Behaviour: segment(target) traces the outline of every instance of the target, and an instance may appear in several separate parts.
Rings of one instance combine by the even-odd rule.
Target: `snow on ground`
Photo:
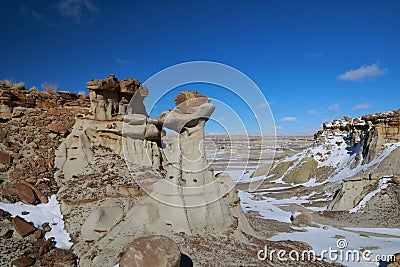
[[[308,181],[304,183],[299,184],[295,184],[298,186],[303,185],[301,186],[308,187],[312,187],[317,186],[323,184],[324,184],[324,182],[318,183],[316,182],[316,178],[314,177],[312,178]]]
[[[279,233],[268,240],[272,241],[291,240],[306,242],[311,245],[317,255],[321,255],[321,251],[330,249],[338,249],[337,243],[340,238],[344,239],[348,246],[342,250],[343,253],[353,250],[367,249],[371,251],[370,257],[371,261],[367,262],[361,258],[361,262],[349,261],[337,259],[326,259],[330,261],[337,261],[346,266],[378,266],[378,256],[382,256],[383,261],[389,260],[387,257],[399,252],[400,244],[400,229],[380,228],[345,228],[341,229],[329,226],[327,230],[323,230],[323,225],[319,225],[319,227],[291,228],[301,230],[308,230],[305,232]],[[304,158],[312,156],[319,162],[317,167],[330,166],[338,170],[325,182],[335,182],[354,175],[379,163],[400,146],[400,142],[389,144],[384,144],[385,148],[381,155],[369,163],[363,165],[361,160],[358,166],[352,166],[361,147],[361,143],[349,148],[344,139],[345,136],[330,136],[324,144],[308,149],[282,160],[286,162],[296,161],[286,172],[290,172],[292,168],[297,167]],[[258,195],[239,190],[238,194],[241,200],[241,207],[245,212],[252,211],[258,212],[262,218],[275,220],[281,222],[290,223],[290,217],[292,213],[282,210],[281,207],[285,205],[296,204],[302,206],[302,204],[310,202],[307,199],[316,193],[314,192],[307,196],[298,197],[292,197],[288,199],[275,199],[271,197],[266,197],[261,194]],[[365,196],[359,204],[348,212],[356,212],[360,209],[374,196],[381,190],[387,188],[390,177],[385,177],[380,180],[377,188]],[[381,237],[361,235],[353,231],[359,231],[380,234],[385,234],[395,236],[393,237]],[[317,183],[314,177],[307,182],[300,185],[307,187],[314,187],[324,183]],[[305,207],[308,209],[314,211],[326,210],[326,207]],[[285,190],[285,187],[275,188],[269,190]],[[231,176],[234,180],[238,173],[231,173]],[[273,181],[276,183],[284,183],[281,179]],[[324,197],[318,200],[329,200]],[[264,191],[268,192],[269,188]]]
[[[290,223],[291,212],[284,211],[276,206],[276,202],[274,198],[269,198],[259,201],[253,199],[254,195],[250,193],[244,191],[238,190],[238,194],[241,200],[241,205],[242,209],[246,212],[250,210],[254,211],[259,212],[260,216],[265,219],[271,219],[276,220],[282,222]],[[286,200],[284,204],[287,204]]]
[[[252,171],[250,170],[245,170],[242,168],[239,168],[235,169],[230,169],[226,171],[225,172],[229,174],[232,179],[235,183],[248,183],[257,181],[262,180],[267,178],[264,176],[262,176],[254,178],[250,178]]]
[[[308,198],[316,194],[316,192],[313,192],[309,195],[299,197],[293,197],[286,199],[274,199],[276,198],[262,196],[261,200],[254,199],[255,194],[249,193],[238,189],[238,194],[241,200],[242,209],[246,212],[251,210],[259,212],[260,216],[263,218],[276,220],[282,222],[291,222],[290,220],[291,212],[288,212],[281,209],[280,206],[285,206],[293,204],[296,204],[300,206],[305,203],[309,203]],[[321,211],[326,210],[326,207],[311,207],[307,206],[306,208],[312,211]],[[328,200],[325,198],[321,198],[320,201]]]
[[[355,175],[360,172],[369,168],[381,162],[388,156],[396,149],[400,147],[400,142],[396,142],[398,143],[390,143],[383,145],[386,147],[383,151],[378,157],[367,164],[363,164],[363,166],[360,162],[359,165],[353,168],[350,167],[351,159],[353,158],[350,158],[342,163],[338,168],[338,171],[327,180],[330,182],[336,182]]]
[[[389,186],[388,182],[392,179],[389,177],[385,177],[381,179],[380,178],[377,188],[366,195],[358,204],[358,205],[353,208],[349,210],[349,213],[354,213],[358,211],[365,206],[368,201],[378,193],[382,190]]]
[[[400,229],[396,228],[354,228],[346,227],[342,229],[356,231],[373,233],[380,234],[398,236],[400,239]]]
[[[344,239],[348,246],[342,250],[343,255],[350,253],[354,250],[360,251],[362,249],[367,249],[371,251],[371,255],[369,255],[370,261],[364,261],[360,252],[360,261],[353,261],[353,257],[349,254],[347,261],[345,256],[341,259],[331,258],[325,254],[325,260],[332,262],[339,262],[346,266],[352,267],[367,266],[378,266],[378,257],[381,256],[385,261],[395,253],[399,253],[400,243],[400,229],[372,228],[345,228],[341,229],[329,226],[327,230],[323,230],[323,224],[318,227],[296,227],[292,226],[293,229],[302,231],[306,230],[306,232],[280,233],[268,239],[272,241],[281,241],[288,240],[301,241],[310,244],[317,255],[321,255],[323,250],[338,250],[337,243],[339,239]],[[290,217],[293,213],[282,210],[281,207],[285,205],[294,204],[301,205],[308,202],[308,198],[313,196],[316,192],[313,192],[309,195],[298,198],[294,197],[287,199],[276,199],[269,197],[265,197],[261,195],[257,196],[261,200],[256,200],[254,194],[239,190],[238,194],[241,200],[241,207],[245,212],[252,211],[258,212],[262,218],[275,220],[281,222],[290,223]],[[396,237],[379,237],[371,236],[369,237],[353,232],[358,231],[381,234],[391,235]],[[380,184],[377,190],[383,190],[390,178],[382,178]],[[326,210],[326,207],[305,207],[308,209],[314,211]],[[311,181],[310,185],[316,182]],[[323,198],[319,200],[327,200]]]
[[[10,213],[13,217],[18,216],[22,217],[29,222],[33,222],[34,225],[38,228],[42,228],[42,224],[48,222],[52,230],[45,234],[45,238],[55,237],[56,247],[60,248],[64,248],[68,249],[74,244],[70,242],[70,237],[68,233],[64,229],[64,224],[63,217],[60,210],[60,205],[56,198],[56,195],[52,195],[49,199],[49,202],[45,204],[39,204],[35,206],[26,204],[19,202],[12,204],[6,204],[0,202],[0,208]],[[30,212],[26,216],[21,214],[25,211]]]
[[[351,260],[354,258],[350,255],[347,261],[345,255],[342,259],[344,260],[330,258],[326,253],[325,255],[327,260],[332,262],[333,261],[339,262],[350,267],[373,266],[377,266],[377,256],[381,256],[386,258],[390,255],[399,252],[400,244],[400,235],[394,238],[380,237],[372,237],[362,236],[356,233],[332,227],[324,231],[321,224],[320,227],[306,227],[307,232],[280,233],[268,239],[274,241],[291,240],[302,241],[310,244],[317,255],[321,255],[322,251],[331,249],[340,250],[337,246],[340,238],[342,243],[347,244],[347,246],[341,250],[344,256],[345,254],[352,250],[356,250],[358,251],[363,248],[370,250],[372,254],[368,257],[372,260],[368,263],[362,259],[362,255],[360,253],[360,262]],[[370,232],[374,232],[376,229],[370,229]],[[392,235],[396,231],[391,231]],[[357,228],[350,228],[353,230]]]
[[[298,167],[302,160],[311,156],[318,161],[318,168],[328,166],[336,168],[335,173],[327,180],[323,183],[330,182],[336,182],[355,175],[360,172],[365,170],[379,163],[392,153],[396,149],[400,147],[400,142],[394,143],[388,143],[384,145],[385,148],[381,154],[375,159],[367,164],[362,164],[362,160],[355,168],[352,164],[357,156],[362,144],[358,142],[354,147],[349,147],[344,140],[345,135],[341,136],[333,136],[325,141],[323,144],[317,146],[303,151],[286,158],[281,161],[286,162],[296,161],[293,165],[287,169],[283,176],[273,182],[278,183],[283,183],[283,177],[293,169]]]

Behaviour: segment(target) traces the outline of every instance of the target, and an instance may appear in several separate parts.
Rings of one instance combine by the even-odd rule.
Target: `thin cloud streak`
[[[98,12],[98,8],[93,4],[91,0],[63,0],[59,2],[58,6],[58,10],[61,15],[68,18],[72,18],[75,22],[80,23],[82,23],[84,15],[84,13],[87,13],[94,14]]]
[[[372,105],[370,103],[365,103],[361,104],[358,104],[351,109],[355,110],[367,109],[370,108]]]
[[[281,119],[281,122],[295,122],[299,120],[295,117],[285,117]]]

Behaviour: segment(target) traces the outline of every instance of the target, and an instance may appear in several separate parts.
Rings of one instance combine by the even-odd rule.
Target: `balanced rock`
[[[100,90],[111,91],[115,91],[119,90],[119,83],[114,74],[110,74],[109,76],[102,80],[98,80],[94,79],[88,82],[87,83],[86,87],[90,90]]]
[[[190,113],[194,112],[196,107],[200,106],[205,103],[209,103],[211,101],[210,100],[207,96],[197,92],[195,91],[187,90],[179,93],[176,97],[174,101],[175,104],[178,109],[185,113]]]
[[[22,237],[25,237],[31,234],[37,230],[37,228],[30,224],[24,219],[18,216],[14,217],[12,222],[15,229]]]
[[[210,103],[205,103],[200,106],[196,107],[192,113],[184,113],[176,110],[172,110],[164,111],[160,116],[160,120],[163,124],[163,127],[165,127],[175,131],[179,133],[183,132],[185,127],[193,127],[199,124],[200,120],[206,121],[211,115],[215,111],[215,106]]]
[[[134,240],[133,243],[128,246],[124,253],[119,262],[120,267],[137,267],[141,266],[168,267],[178,267],[180,263],[181,253],[177,245],[174,241],[167,237],[158,235],[140,237]]]
[[[19,183],[15,185],[15,188],[17,191],[18,196],[20,197],[22,201],[28,204],[34,204],[36,200],[36,199],[35,195],[32,189],[24,184],[20,183]]]

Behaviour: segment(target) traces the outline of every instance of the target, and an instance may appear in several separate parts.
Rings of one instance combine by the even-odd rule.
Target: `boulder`
[[[95,90],[114,91],[119,90],[119,84],[118,79],[116,79],[114,74],[110,74],[109,76],[102,80],[99,80],[93,79],[86,84],[86,88],[90,90]]]
[[[177,245],[174,241],[167,237],[158,235],[154,235],[152,236],[148,236],[140,237],[134,240],[133,243],[128,246],[122,256],[119,262],[120,267],[139,267],[143,266],[166,267],[178,267],[180,264],[181,253]]]
[[[36,198],[33,190],[29,187],[24,184],[20,183],[19,183],[15,185],[15,189],[16,189],[18,195],[22,201],[28,204],[34,204],[36,200]]]
[[[18,216],[14,217],[12,222],[15,229],[20,235],[20,236],[25,237],[33,233],[37,230],[37,228],[30,224],[25,220],[22,218]]]
[[[145,139],[150,141],[157,142],[161,140],[161,129],[154,124],[148,124],[146,125],[145,134]]]
[[[52,132],[60,135],[64,137],[64,136],[68,135],[68,134],[70,130],[70,126],[63,123],[57,122],[50,124],[47,128]]]
[[[26,267],[31,266],[35,263],[35,259],[31,258],[33,257],[26,256],[22,256],[12,261],[11,264],[12,267]]]
[[[176,110],[168,111],[164,111],[160,116],[160,120],[163,124],[163,126],[179,133],[183,132],[185,127],[193,127],[198,124],[200,120],[206,121],[211,115],[215,111],[215,106],[210,103],[205,103],[195,108],[193,113],[187,114],[189,113],[184,113]]]
[[[191,113],[195,112],[195,108],[200,106],[203,104],[208,103],[211,101],[210,100],[207,96],[197,92],[195,91],[187,90],[179,93],[174,100],[176,107],[184,113]]]
[[[26,186],[32,189],[35,194],[39,200],[43,203],[48,203],[48,200],[46,196],[37,188],[31,184],[25,181],[22,181],[21,183]]]

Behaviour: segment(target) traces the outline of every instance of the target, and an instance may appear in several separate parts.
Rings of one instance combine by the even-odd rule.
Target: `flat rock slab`
[[[25,220],[22,218],[18,216],[17,216],[15,217],[14,217],[12,222],[15,229],[22,237],[25,237],[31,234],[37,230],[37,228],[30,224]]]
[[[18,196],[20,197],[22,201],[28,204],[34,204],[36,200],[36,198],[34,192],[31,188],[24,184],[20,183],[19,183],[15,185],[15,188],[17,191]]]
[[[178,267],[180,264],[181,253],[177,245],[174,241],[167,237],[158,235],[152,235],[138,238],[133,241],[133,243],[128,246],[121,258],[119,263],[120,267],[137,267],[142,266],[165,267]]]

